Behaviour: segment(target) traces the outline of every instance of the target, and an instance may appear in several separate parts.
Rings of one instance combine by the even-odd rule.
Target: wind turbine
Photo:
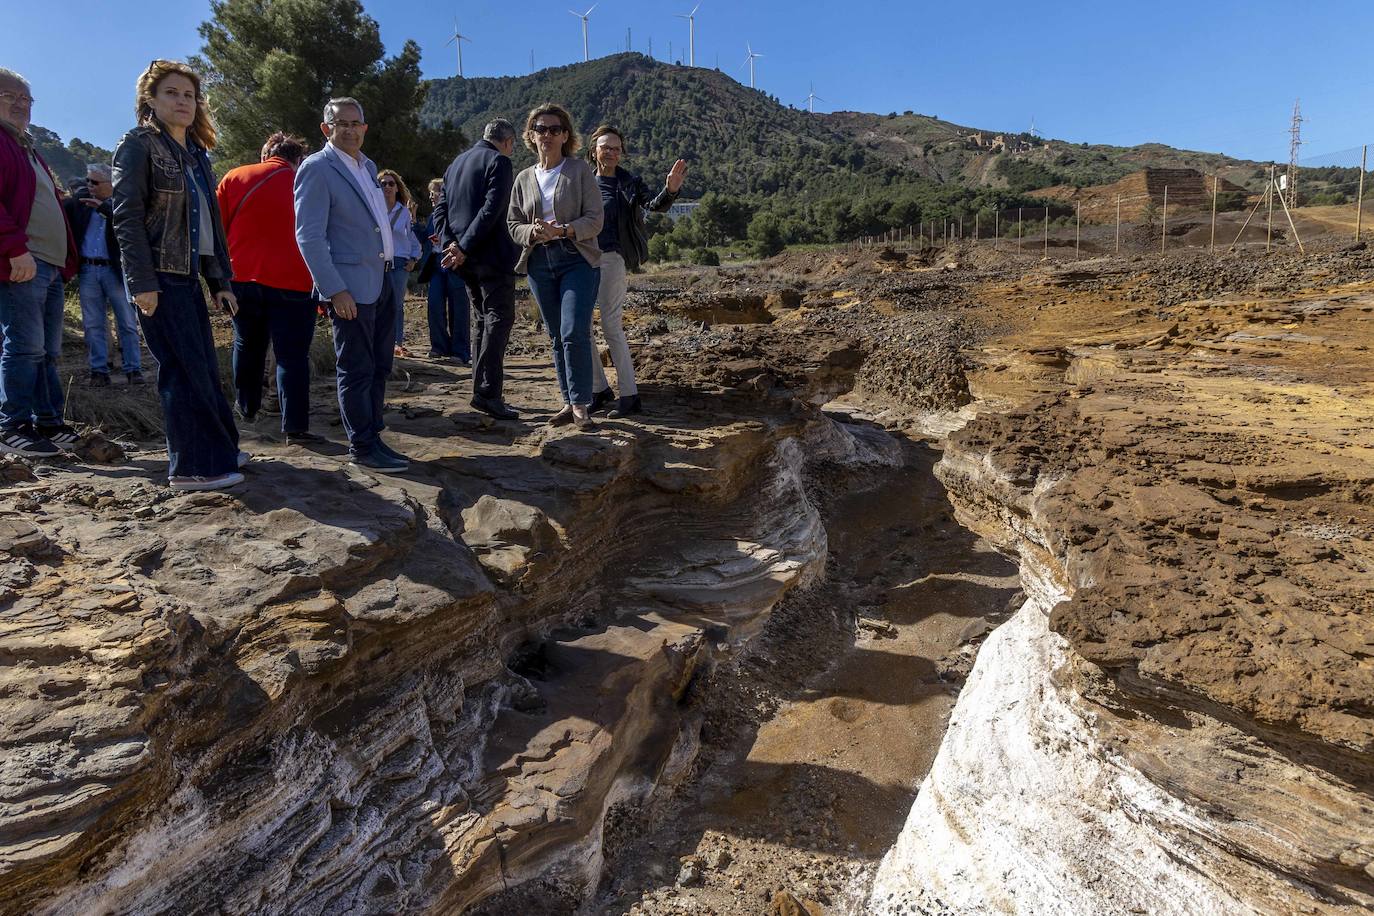
[[[675,14],[676,18],[681,18],[686,19],[689,23],[689,66],[695,67],[694,54],[694,17],[701,4],[699,2],[689,14]]]
[[[595,3],[584,13],[578,13],[569,9],[570,14],[581,19],[582,23],[582,33],[584,48],[584,62],[589,61],[588,38],[588,19],[591,13],[599,4]]]
[[[764,55],[753,51],[748,41],[746,44],[748,55],[745,62],[749,67],[750,73],[750,87],[755,88],[755,71],[754,62],[756,58],[760,58]]]
[[[814,113],[814,101],[820,100],[821,101],[825,101],[814,93],[814,84],[811,84],[809,95],[805,98],[808,104],[808,110],[810,113]]]
[[[453,34],[445,44],[455,44],[457,53],[457,74],[459,78],[463,77],[462,53],[461,48],[463,40],[470,42],[472,40],[460,34],[457,18],[455,16]]]

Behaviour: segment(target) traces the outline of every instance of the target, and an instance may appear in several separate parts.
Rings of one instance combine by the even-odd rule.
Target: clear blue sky
[[[1043,134],[1064,140],[1130,144],[1152,141],[1250,158],[1288,160],[1288,122],[1295,97],[1302,100],[1306,160],[1374,142],[1374,2],[1351,0],[1173,2],[1132,5],[1108,2],[881,2],[877,0],[732,2],[703,0],[697,19],[697,65],[719,67],[747,84],[746,41],[764,56],[757,63],[758,88],[799,107],[814,81],[819,110],[918,111],[983,129],[1024,130],[1034,121]],[[200,50],[197,27],[209,14],[209,0],[149,3],[126,0],[3,0],[0,64],[26,74],[38,99],[33,120],[60,133],[111,146],[132,121],[133,83],[154,56],[184,57]],[[469,77],[528,73],[531,50],[540,69],[581,59],[581,31],[567,0],[437,3],[432,0],[363,0],[391,54],[409,37],[421,42],[425,76],[450,77],[456,69],[452,48],[443,46],[456,12],[465,35],[464,68]],[[592,56],[623,50],[629,27],[634,49],[666,59],[671,41],[674,58],[686,59],[687,23],[672,14],[689,12],[695,0],[602,0],[589,19]]]

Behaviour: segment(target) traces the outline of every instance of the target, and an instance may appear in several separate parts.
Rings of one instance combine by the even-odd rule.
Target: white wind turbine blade
[[[594,9],[599,5],[599,2],[593,4],[587,11],[584,15],[589,16]]]
[[[689,16],[694,16],[697,11],[699,10],[701,3],[698,3],[693,9]]]

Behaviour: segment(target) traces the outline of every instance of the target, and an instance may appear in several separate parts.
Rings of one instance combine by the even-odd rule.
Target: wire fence
[[[964,242],[987,243],[1028,256],[1081,258],[1111,254],[1167,253],[1171,248],[1205,248],[1213,252],[1258,248],[1294,247],[1305,254],[1304,238],[1345,236],[1358,243],[1370,236],[1365,200],[1374,190],[1367,145],[1358,149],[1358,166],[1335,166],[1357,174],[1321,184],[1321,192],[1305,203],[1279,166],[1269,166],[1262,189],[1244,188],[1216,175],[1204,176],[1190,170],[1145,170],[1135,182],[1145,186],[1137,194],[1110,189],[1114,186],[1061,190],[1042,206],[973,210],[888,230],[850,242],[852,250],[881,245],[933,250]]]

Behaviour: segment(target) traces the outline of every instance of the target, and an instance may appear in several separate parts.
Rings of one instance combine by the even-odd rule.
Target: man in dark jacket
[[[443,253],[442,265],[457,270],[469,289],[475,316],[472,407],[499,419],[514,419],[519,416],[503,402],[504,355],[514,321],[515,266],[520,253],[505,224],[513,183],[511,157],[517,132],[508,120],[496,119],[484,126],[483,139],[455,158],[445,173],[441,196],[434,212],[434,230]]]
[[[85,341],[88,349],[90,369],[89,384],[93,387],[107,387],[111,384],[108,360],[107,314],[113,309],[121,352],[122,370],[131,385],[142,385],[140,341],[137,318],[124,290],[117,242],[114,231],[112,202],[113,188],[110,165],[90,163],[87,167],[88,196],[69,198],[64,204],[80,258],[79,291]]]
[[[0,357],[0,452],[48,458],[75,447],[80,439],[63,421],[63,391],[57,369],[63,322],[63,283],[75,273],[78,253],[51,174],[27,134],[33,102],[28,82],[11,70],[0,69],[0,331],[4,337]]]

